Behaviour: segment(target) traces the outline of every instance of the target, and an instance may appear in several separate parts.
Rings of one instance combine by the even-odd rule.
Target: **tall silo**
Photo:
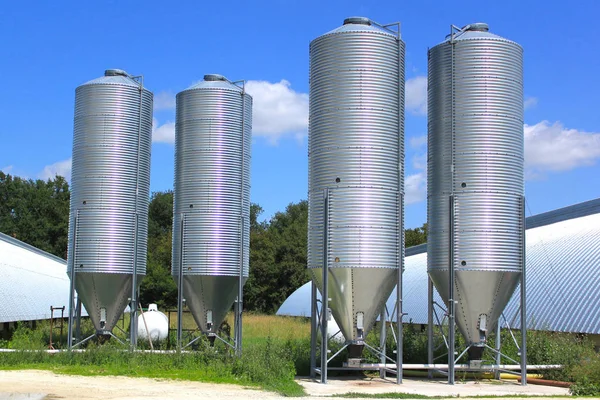
[[[309,193],[308,264],[314,284],[323,292],[323,280],[327,280],[327,303],[349,346],[349,358],[360,357],[365,338],[383,309],[386,300],[397,283],[403,257],[404,115],[404,62],[405,46],[399,34],[364,17],[352,17],[345,20],[343,25],[313,40],[310,44],[309,166]],[[328,270],[328,275],[323,274],[324,265]]]
[[[475,23],[453,31],[445,40],[428,51],[428,270],[430,277],[441,296],[450,308],[449,312],[468,344],[470,360],[480,360],[489,332],[493,332],[499,318],[522,276],[524,260],[524,174],[523,87],[523,50],[518,44],[489,32],[487,24]]]
[[[176,119],[173,248],[172,274],[179,287],[180,300],[184,299],[201,331],[213,341],[226,314],[236,299],[241,307],[242,288],[249,275],[250,161],[251,153],[252,99],[243,88],[220,75],[204,75],[204,80],[177,94]],[[236,321],[236,338],[241,336],[241,323]],[[237,340],[238,351],[241,343]]]
[[[137,288],[146,271],[147,235],[153,107],[153,94],[143,86],[142,77],[133,77],[122,70],[108,69],[104,76],[88,82],[76,88],[72,166],[68,260],[68,274],[97,331],[101,335],[109,334],[128,303],[137,308]]]

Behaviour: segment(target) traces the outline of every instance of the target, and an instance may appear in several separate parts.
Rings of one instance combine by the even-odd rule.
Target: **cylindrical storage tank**
[[[205,75],[204,80],[177,94],[176,117],[174,204],[173,248],[172,276],[179,285],[179,272],[182,265],[182,294],[200,329],[206,333],[215,332],[238,295],[238,283],[241,275],[243,283],[248,278],[249,268],[250,159],[251,155],[252,99],[242,88],[220,75]]]
[[[519,45],[489,32],[486,24],[478,23],[469,25],[447,37],[445,41],[429,50],[428,75],[428,271],[440,295],[447,303],[449,288],[449,264],[451,256],[455,272],[456,325],[469,343],[481,348],[518,284],[522,269],[524,224],[522,207],[524,192],[523,69],[523,51]]]
[[[309,170],[308,267],[317,286],[321,289],[324,263],[324,232],[327,232],[326,262],[329,267],[328,290],[329,306],[348,343],[362,343],[396,284],[404,247],[403,234],[404,98],[404,64],[405,46],[398,33],[382,27],[366,18],[353,17],[345,20],[342,26],[313,40],[310,44]],[[325,202],[324,192],[329,198]]]
[[[106,71],[103,77],[88,82],[76,88],[72,165],[68,263],[68,273],[72,279],[74,267],[76,290],[98,331],[110,331],[124,309],[131,295],[133,273],[137,271],[138,285],[146,271],[147,236],[153,108],[153,94],[142,85],[141,80],[135,79],[122,70],[112,69]]]
[[[159,311],[156,304],[150,304],[147,311],[138,316],[137,331],[139,340],[146,341],[158,342],[167,339],[169,330],[169,323],[168,318],[164,313]]]

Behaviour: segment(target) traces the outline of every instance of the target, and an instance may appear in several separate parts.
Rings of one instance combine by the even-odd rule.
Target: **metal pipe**
[[[240,197],[240,218],[240,238],[241,242],[240,255],[240,267],[238,279],[238,294],[236,312],[236,319],[235,336],[234,340],[235,344],[235,353],[240,357],[242,349],[242,323],[243,301],[243,283],[244,261],[244,245],[245,235],[244,224],[245,220],[244,213],[244,205],[245,161],[245,92],[245,80],[242,84],[241,101],[242,101],[241,126],[242,130],[241,135],[242,146],[241,147],[241,153],[242,157],[241,164]]]
[[[316,356],[317,334],[317,298],[317,288],[314,282],[311,279],[311,338],[310,361],[310,377],[314,379],[316,376],[315,370],[316,366]]]
[[[448,348],[448,362],[449,366],[448,373],[448,384],[453,385],[454,383],[455,346],[455,313],[454,290],[455,279],[454,262],[454,194],[449,197],[450,208],[449,213],[449,283],[448,288],[449,292],[448,307],[448,327],[449,331]]]
[[[154,350],[152,339],[148,327],[143,310],[142,305],[140,302],[138,305],[140,310],[140,314],[141,314],[144,325],[146,330],[147,336],[151,349],[152,350]]]
[[[136,186],[136,210],[135,217],[134,248],[133,274],[132,279],[132,287],[130,307],[130,345],[131,351],[137,347],[137,263],[138,259],[137,255],[138,249],[138,223],[137,202],[137,183]],[[139,169],[139,159],[138,161],[138,171]],[[139,144],[138,146],[138,154],[139,152]],[[140,113],[141,115],[141,108]]]
[[[135,200],[134,215],[135,221],[134,244],[133,274],[132,279],[131,301],[130,306],[130,345],[131,351],[137,347],[137,296],[138,284],[137,280],[138,254],[138,242],[139,238],[138,229],[139,224],[138,221],[139,217],[138,213],[139,191],[140,159],[141,138],[142,130],[143,95],[144,86],[143,75],[135,77],[131,79],[139,78],[139,101],[138,124],[137,147],[136,183],[135,190],[136,199]]]
[[[403,340],[403,326],[402,322],[403,316],[403,277],[405,250],[404,211],[404,176],[398,173],[398,186],[400,205],[399,225],[400,247],[400,256],[397,279],[396,307],[397,333],[396,337],[397,341],[396,362],[398,370],[396,377],[396,384],[402,384]],[[405,94],[403,90],[398,90],[398,142],[399,140],[398,149],[402,148],[404,119],[404,107],[402,106]],[[398,77],[403,83],[405,78],[401,38],[401,24],[397,21],[397,31],[398,59]],[[404,152],[399,152],[399,168],[401,171],[404,161]]]
[[[497,354],[496,352],[496,364],[500,365],[501,361],[501,330],[500,321],[497,322],[496,333],[496,339],[495,341]],[[499,370],[495,372],[495,379],[500,379],[500,372]]]
[[[336,357],[344,350],[348,347],[348,344],[345,344],[344,346],[339,349],[336,353],[329,358],[328,357],[327,363],[328,363],[334,359]]]
[[[321,383],[327,383],[327,366],[328,336],[327,330],[328,324],[328,253],[328,225],[329,203],[329,190],[327,187],[324,191],[324,209],[323,232],[323,286],[322,290],[321,331],[322,336],[321,347]]]
[[[522,228],[521,232],[522,240],[522,260],[521,287],[520,295],[521,299],[521,346],[520,353],[521,369],[521,385],[526,386],[527,382],[526,369],[527,371],[527,362],[526,358],[527,354],[527,339],[526,341],[527,331],[526,304],[526,237],[525,233],[526,229],[525,210],[526,205],[524,196],[523,195],[521,201],[522,211],[521,220]]]
[[[455,314],[454,291],[455,278],[454,273],[454,181],[455,177],[454,168],[454,151],[455,129],[455,89],[454,81],[455,73],[454,50],[454,34],[453,25],[451,25],[451,37],[450,41],[451,47],[451,96],[452,100],[451,113],[451,140],[452,144],[451,159],[452,187],[452,193],[450,197],[449,224],[449,299],[448,303],[449,325],[449,341],[448,362],[450,366],[448,372],[448,383],[453,385],[455,379],[454,375],[455,353]]]
[[[76,272],[75,261],[77,237],[78,219],[78,215],[79,213],[78,210],[74,219],[73,236],[72,250],[71,259],[71,279],[70,283],[69,306],[68,336],[67,344],[67,348],[71,351],[73,344],[73,321],[74,313],[73,306],[75,294],[75,286]]]
[[[434,311],[433,306],[433,283],[428,273],[427,279],[428,281],[428,326],[427,330],[428,340],[428,358],[427,360],[429,364],[433,364],[434,360],[434,350],[433,335],[434,331],[433,326],[433,315]],[[433,378],[433,374],[431,370],[428,375],[429,380]]]
[[[404,252],[403,250],[400,262],[400,267],[398,270],[397,297],[396,317],[397,321],[397,342],[396,361],[397,367],[396,384],[402,384],[403,358],[403,293],[403,280],[404,258]],[[402,227],[401,239],[402,237],[402,246],[404,246],[404,231]]]
[[[82,304],[81,299],[77,295],[75,326],[75,338],[78,342],[79,341],[81,337],[81,318]]]
[[[386,355],[385,357],[386,349],[386,328],[387,322],[386,324],[385,306],[380,315],[381,330],[380,333],[380,352],[381,350],[380,361],[382,363],[386,363]],[[385,369],[380,369],[380,379],[386,379],[386,373]]]
[[[482,370],[491,371],[499,369],[510,371],[521,371],[521,365],[517,364],[483,365],[479,367],[475,368],[468,364],[455,364],[455,370],[470,371],[477,371]],[[403,368],[407,370],[422,370],[449,369],[450,365],[448,364],[404,364]],[[349,367],[343,367],[349,370],[364,368],[362,369],[370,368],[377,369],[382,368],[395,369],[395,364],[369,363],[361,363],[357,368]],[[563,365],[530,365],[526,368],[529,370],[542,370],[561,369]]]
[[[183,325],[182,321],[183,317],[183,255],[184,257],[183,250],[184,231],[185,221],[185,214],[181,213],[180,216],[181,223],[180,232],[180,243],[178,281],[178,297],[177,318],[178,316],[177,325],[177,348],[180,352],[182,349],[182,335]]]

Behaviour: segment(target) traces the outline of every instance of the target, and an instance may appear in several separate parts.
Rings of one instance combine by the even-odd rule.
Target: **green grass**
[[[90,343],[86,352],[63,352],[55,354],[29,350],[41,350],[48,347],[49,327],[47,323],[38,323],[37,330],[22,326],[18,328],[10,342],[0,343],[0,347],[5,347],[21,350],[13,353],[0,353],[0,369],[9,370],[30,369],[49,370],[56,373],[87,376],[102,375],[139,377],[186,380],[204,382],[237,384],[274,391],[287,396],[305,396],[303,388],[295,381],[297,359],[303,359],[298,365],[303,366],[304,358],[308,359],[308,339],[302,335],[309,334],[309,323],[304,319],[269,316],[247,315],[244,321],[245,331],[243,352],[241,358],[236,357],[222,344],[217,341],[214,348],[208,347],[206,341],[202,340],[196,352],[184,353],[160,354],[145,352],[130,353],[126,347],[113,340],[102,345]],[[82,326],[83,336],[93,331],[93,327],[87,322]],[[115,332],[124,339],[125,335]]]
[[[243,353],[241,358],[234,357],[224,345],[217,341],[214,348],[208,347],[206,339],[202,338],[193,352],[180,354],[132,353],[113,339],[102,345],[90,342],[86,352],[49,354],[42,352],[21,351],[14,353],[0,353],[0,369],[42,369],[64,374],[83,375],[112,375],[189,380],[202,382],[231,383],[266,389],[290,396],[301,396],[305,394],[303,388],[293,380],[296,375],[309,376],[309,350],[310,324],[308,318],[284,317],[250,314],[244,315],[244,328]],[[600,395],[600,355],[594,352],[592,342],[571,335],[537,331],[528,333],[528,361],[532,364],[560,364],[566,366],[561,370],[543,371],[543,378],[575,382],[570,391],[575,395]],[[11,341],[0,341],[0,347],[24,350],[40,350],[48,348],[49,334],[49,323],[41,322],[34,330],[22,325],[15,332]],[[426,333],[408,324],[404,331],[404,363],[422,363],[427,361]],[[417,396],[398,393],[374,395],[361,395],[352,393],[345,396],[373,398],[422,398]],[[517,350],[507,332],[503,332],[504,340],[503,351],[517,359]],[[366,338],[370,344],[377,346],[379,329],[376,325]],[[82,325],[82,336],[86,337],[94,331],[91,321],[85,319]],[[195,324],[190,314],[184,314],[184,327],[194,328]],[[387,347],[388,356],[394,357],[395,344],[389,336]],[[378,362],[377,358],[365,352],[366,362]],[[336,367],[344,358],[344,352],[330,364]],[[114,333],[125,341],[127,335],[115,329]],[[339,349],[340,344],[330,343],[332,353]],[[61,348],[55,333],[55,348]],[[462,345],[460,335],[457,339],[457,349]],[[171,327],[176,326],[176,317],[171,319]],[[226,320],[233,326],[232,314]],[[65,326],[62,342],[64,347],[66,332]],[[141,341],[140,348],[148,348]],[[200,334],[193,331],[192,337]],[[160,348],[169,348],[165,343]],[[125,319],[124,326],[129,324]]]

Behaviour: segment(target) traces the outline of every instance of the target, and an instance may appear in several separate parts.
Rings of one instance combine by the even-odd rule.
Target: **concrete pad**
[[[333,397],[353,392],[364,394],[399,393],[417,394],[427,396],[460,397],[489,396],[516,396],[520,395],[531,396],[569,396],[568,389],[547,386],[533,385],[522,386],[515,381],[479,380],[458,381],[453,385],[448,385],[445,380],[434,380],[410,378],[404,378],[403,384],[397,385],[394,378],[383,380],[379,378],[363,377],[334,377],[328,379],[328,384],[322,384],[309,378],[301,378],[296,381],[303,386],[309,396],[322,397]]]

